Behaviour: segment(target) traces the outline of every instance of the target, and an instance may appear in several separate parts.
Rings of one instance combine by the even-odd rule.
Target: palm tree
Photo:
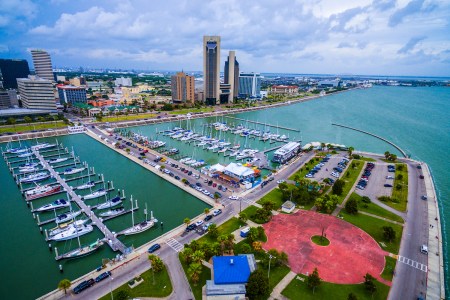
[[[189,266],[188,270],[188,274],[189,274],[191,279],[195,286],[196,286],[200,278],[200,275],[202,271],[202,265],[199,263],[193,263]]]
[[[62,279],[58,284],[58,289],[63,290],[64,290],[65,294],[67,294],[67,289],[69,289],[71,285],[71,281],[68,279]]]
[[[353,150],[354,152],[354,147],[350,146],[348,149],[348,152],[349,156],[352,156]]]
[[[227,235],[226,247],[229,252],[229,254],[232,249],[233,249],[235,237],[233,237],[235,236],[231,233]]]
[[[210,209],[209,208],[205,208],[204,211],[205,215],[207,215],[210,211]]]
[[[192,262],[195,263],[201,263],[201,261],[205,258],[205,254],[204,251],[200,250],[196,250],[192,255]]]
[[[185,225],[188,226],[189,225],[191,221],[190,218],[185,218],[183,221],[183,223],[187,224]]]
[[[227,240],[227,235],[220,235],[217,239],[218,242],[220,243],[221,255],[223,255],[225,247],[225,244]]]
[[[184,258],[186,263],[189,264],[192,262],[192,258],[193,252],[191,248],[187,247],[186,246],[182,252],[182,254]]]

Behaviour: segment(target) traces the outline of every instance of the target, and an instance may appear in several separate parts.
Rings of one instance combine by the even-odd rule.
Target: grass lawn
[[[403,227],[399,225],[395,224],[369,216],[361,214],[353,215],[348,214],[345,210],[341,210],[340,215],[342,215],[344,220],[355,225],[363,230],[373,237],[378,243],[382,242],[387,246],[382,248],[381,244],[382,249],[395,254],[399,254],[398,253]],[[383,236],[383,226],[391,226],[396,233],[396,238],[392,243],[386,242]]]
[[[408,190],[408,179],[407,164],[396,164],[395,178],[393,185],[392,198],[399,200],[399,203],[391,202],[387,202],[386,204],[400,211],[406,211],[407,204]],[[401,175],[404,177],[400,180],[397,176]],[[401,185],[401,189],[397,189],[397,185]],[[399,169],[400,166],[403,166],[401,172]]]
[[[400,223],[404,223],[404,219],[399,216],[389,211],[388,211],[374,203],[365,203],[361,201],[361,196],[355,193],[351,193],[353,194],[349,197],[356,199],[358,202],[358,211],[362,211],[389,219]]]
[[[232,233],[233,232],[241,227],[245,225],[245,223],[244,223],[237,218],[235,217],[234,217],[229,220],[222,224],[222,225],[218,226],[219,235]],[[212,238],[209,234],[207,234],[197,240],[201,243],[206,242],[214,242],[217,240]]]
[[[290,269],[288,266],[284,265],[279,266],[275,267],[272,264],[271,266],[269,278],[269,284],[270,292],[272,292],[273,288],[289,273]],[[259,269],[263,270],[266,275],[268,272],[268,268],[263,267],[259,262],[258,264],[258,269]]]
[[[214,110],[214,108],[210,108],[208,107],[206,108],[199,108],[201,109],[195,108],[190,108],[175,110],[171,111],[167,111],[168,114],[183,114],[199,112],[213,112]]]
[[[282,204],[285,202],[282,197],[282,193],[280,189],[279,188],[275,188],[259,200],[256,202],[262,205],[264,202],[269,201],[273,202],[275,205],[275,210],[280,209]],[[295,188],[295,186],[291,184],[288,184],[288,188],[290,189]]]
[[[179,252],[179,257],[180,261],[189,283],[192,291],[194,295],[195,299],[200,300],[202,299],[202,288],[206,283],[206,281],[211,279],[211,270],[208,268],[202,265],[202,273],[200,274],[200,278],[197,284],[195,286],[194,284],[190,278],[188,271],[189,266],[184,262],[183,255]]]
[[[363,161],[368,162],[374,162],[377,160],[372,158],[360,156],[361,157],[357,159]]]
[[[252,205],[250,206],[249,206],[241,212],[244,212],[247,216],[248,217],[249,217],[255,214],[255,213],[258,209],[258,207]]]
[[[117,293],[123,290],[128,292],[131,298],[140,297],[165,297],[169,296],[172,292],[172,285],[167,271],[165,267],[162,271],[154,274],[155,282],[153,286],[153,273],[150,269],[140,275],[145,281],[132,289],[128,286],[128,282],[113,291],[113,297],[117,299]],[[99,300],[107,300],[111,299],[109,292]],[[106,280],[110,280],[108,277]]]
[[[307,299],[320,300],[330,299],[343,300],[347,299],[349,294],[352,293],[356,295],[358,300],[383,300],[387,299],[389,291],[389,287],[377,281],[375,283],[377,287],[377,291],[373,294],[373,298],[366,290],[363,284],[344,285],[325,282],[322,282],[320,286],[315,289],[315,293],[309,288],[307,286],[305,282],[294,278],[282,292],[282,294],[292,300],[296,299],[309,300]],[[305,278],[304,274],[299,276]],[[319,277],[320,275],[320,269],[319,271]]]
[[[67,127],[67,125],[62,121],[57,121],[55,125],[55,122],[47,123],[30,123],[30,125],[26,124],[18,124],[14,126],[0,126],[0,133],[12,132],[12,133],[29,131],[34,130],[56,129],[61,128]]]
[[[135,114],[131,115],[127,115],[111,116],[103,116],[102,121],[103,122],[113,122],[124,121],[142,119],[153,118],[157,115],[155,114]]]
[[[312,239],[312,242],[320,246],[327,246],[331,243],[330,242],[326,237],[322,237],[317,235],[316,236],[312,236],[311,241]]]
[[[340,179],[345,181],[345,184],[343,188],[343,192],[342,195],[338,196],[339,198],[339,203],[342,203],[344,199],[347,195],[354,184],[355,182],[358,178],[364,165],[364,162],[359,160],[353,160],[349,162],[349,166],[343,175]],[[353,163],[355,166],[355,168],[353,168]]]
[[[391,257],[387,256],[385,257],[386,261],[385,267],[381,275],[382,278],[387,280],[392,281],[393,276],[393,272],[395,269],[396,263],[396,259],[395,259]]]

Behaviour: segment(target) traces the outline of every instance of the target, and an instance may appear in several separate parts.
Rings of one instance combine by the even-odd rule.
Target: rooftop
[[[254,174],[254,172],[252,169],[245,167],[241,164],[234,163],[230,163],[229,165],[225,167],[225,171],[229,172],[238,176],[246,176]]]
[[[251,261],[254,261],[253,255],[240,255],[236,256],[213,256],[214,280],[214,284],[243,284],[247,283],[249,277],[252,270],[254,270],[254,266]]]

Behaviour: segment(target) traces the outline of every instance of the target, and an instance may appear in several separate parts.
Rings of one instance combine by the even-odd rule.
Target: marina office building
[[[288,161],[296,155],[300,150],[300,143],[296,142],[289,142],[274,152],[274,154],[272,160],[274,162],[280,163],[284,163]]]
[[[56,111],[56,105],[52,81],[41,78],[33,75],[29,75],[28,78],[21,78],[17,79],[18,89],[22,103],[23,108],[46,110],[49,111]]]

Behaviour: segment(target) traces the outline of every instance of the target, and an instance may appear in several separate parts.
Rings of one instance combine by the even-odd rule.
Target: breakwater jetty
[[[334,123],[332,123],[332,125],[349,129],[356,131],[358,131],[366,134],[377,138],[391,145],[401,152],[402,155],[406,158],[408,158],[408,156],[404,150],[403,150],[398,146],[392,142],[382,137],[366,131],[352,127],[340,124]]]

